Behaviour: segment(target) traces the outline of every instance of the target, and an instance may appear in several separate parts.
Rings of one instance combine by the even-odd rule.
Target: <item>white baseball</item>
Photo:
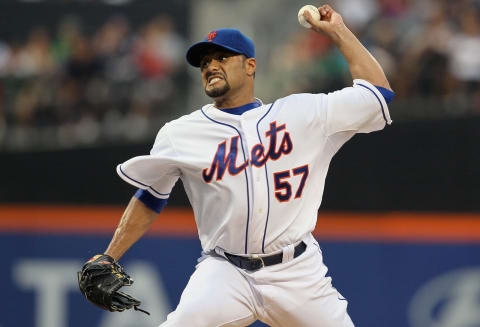
[[[320,20],[320,14],[317,7],[316,7],[312,5],[305,5],[299,10],[298,15],[298,20],[300,24],[301,25],[306,28],[311,28],[311,24],[306,21],[304,16],[302,14],[306,11],[310,12],[310,13],[314,20]]]

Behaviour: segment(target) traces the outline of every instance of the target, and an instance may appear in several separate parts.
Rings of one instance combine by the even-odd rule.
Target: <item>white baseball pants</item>
[[[249,272],[238,268],[221,256],[209,256],[198,264],[185,289],[176,310],[168,315],[167,320],[159,327],[183,327],[187,326],[204,327],[237,326],[247,326],[259,320],[273,327],[349,327],[354,326],[347,312],[347,302],[339,292],[332,286],[330,277],[326,277],[327,268],[324,264],[320,248],[312,235],[303,239],[307,245],[306,251],[295,259],[285,258],[283,263],[263,268],[254,272]]]

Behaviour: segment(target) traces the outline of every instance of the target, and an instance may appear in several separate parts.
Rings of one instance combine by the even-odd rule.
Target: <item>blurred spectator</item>
[[[80,34],[80,23],[77,18],[71,16],[67,16],[61,20],[57,29],[57,33],[52,45],[51,49],[54,62],[58,63],[59,65],[63,65],[67,60],[70,57],[73,46],[74,40],[78,38]]]
[[[302,92],[320,92],[340,88],[345,84],[345,76],[347,72],[346,62],[341,55],[332,45],[332,43],[328,37],[317,33],[303,33],[303,31],[298,34],[293,35],[285,44],[280,45],[279,49],[275,52],[283,55],[276,56],[271,63],[273,67],[272,71],[276,73],[272,78],[272,87],[271,91],[273,94],[279,90],[286,94]]]
[[[96,35],[93,44],[96,52],[103,64],[106,77],[114,81],[130,81],[134,79],[137,73],[133,57],[133,39],[128,22],[125,17],[119,16],[114,16],[108,20],[106,24],[102,27]]]
[[[69,58],[66,63],[66,73],[73,78],[80,81],[84,81],[97,75],[99,75],[103,72],[103,68],[98,56],[95,52],[88,39],[84,35],[79,35],[74,40]]]
[[[451,79],[447,67],[449,59],[449,43],[453,34],[454,28],[451,21],[448,20],[444,6],[439,3],[436,5],[427,9],[429,16],[425,17],[425,23],[410,29],[410,33],[405,36],[402,41],[402,47],[404,50],[400,53],[399,74],[395,79],[397,87],[397,91],[400,96],[416,95],[433,96],[447,96],[452,90],[450,83]]]
[[[50,49],[50,38],[46,29],[39,27],[32,30],[24,47],[18,49],[14,56],[15,60],[11,64],[12,66],[10,72],[19,77],[26,77],[42,75],[47,75],[53,72],[54,68],[54,63],[51,56]]]
[[[162,77],[176,70],[179,64],[184,62],[183,57],[183,51],[184,45],[180,38],[173,31],[172,21],[167,16],[162,16],[155,19],[145,26],[141,32],[136,44],[136,63],[142,76],[150,78]]]
[[[370,22],[377,14],[379,10],[379,3],[375,0],[336,0],[333,5],[336,10],[341,13],[344,20],[348,25],[352,29],[356,32],[354,33],[360,32],[364,26]]]
[[[454,34],[449,43],[449,55],[450,63],[449,68],[452,75],[464,84],[463,89],[469,93],[478,89],[480,80],[480,27],[478,13],[472,8],[465,9],[465,11],[460,22],[460,31]]]
[[[3,76],[8,73],[7,72],[9,61],[11,53],[10,49],[9,49],[8,45],[0,41],[0,76]]]

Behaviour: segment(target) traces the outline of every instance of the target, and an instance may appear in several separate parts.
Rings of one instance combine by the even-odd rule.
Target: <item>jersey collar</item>
[[[257,101],[250,103],[246,104],[242,106],[232,108],[224,109],[220,109],[219,107],[219,110],[229,114],[237,115],[241,115],[245,112],[258,107],[262,105],[261,101],[258,99],[255,100]]]

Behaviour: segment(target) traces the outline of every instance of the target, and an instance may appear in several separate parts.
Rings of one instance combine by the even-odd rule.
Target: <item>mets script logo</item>
[[[244,159],[243,163],[237,166],[237,158],[239,151],[242,152],[242,148],[239,149],[239,136],[232,137],[230,140],[230,147],[227,155],[227,141],[223,141],[218,145],[217,150],[213,158],[210,168],[203,169],[202,175],[205,182],[210,183],[215,175],[217,181],[222,180],[226,171],[233,176],[238,174],[244,170],[249,164],[258,167],[265,165],[268,160],[277,160],[283,155],[287,155],[292,151],[293,147],[290,135],[286,130],[286,125],[284,124],[277,127],[277,122],[272,122],[269,129],[265,134],[269,141],[268,152],[262,144],[255,145],[251,150],[250,161]],[[279,140],[279,132],[285,131],[278,147],[277,146],[277,140]]]
[[[409,306],[409,314],[410,322],[412,327],[473,327],[480,326],[480,267],[475,268],[459,269],[439,276],[429,281],[425,284],[415,293]]]
[[[206,37],[209,42],[213,42],[211,41],[216,37],[217,31],[212,31],[208,33],[207,37]]]

